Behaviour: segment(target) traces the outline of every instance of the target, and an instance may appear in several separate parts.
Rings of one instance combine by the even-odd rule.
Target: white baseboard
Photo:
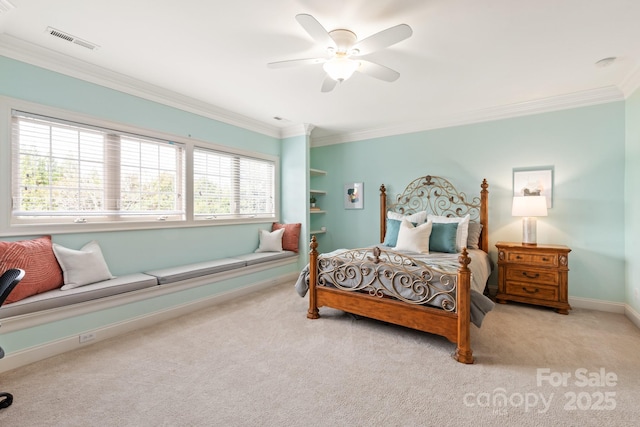
[[[168,308],[129,319],[90,331],[95,334],[95,339],[81,345],[78,334],[9,354],[0,362],[0,373],[4,372],[60,354],[142,328],[154,325],[165,320],[169,320],[204,308],[223,303],[236,298],[283,283],[294,283],[300,273],[296,272],[263,281],[247,286]]]
[[[578,308],[582,308],[594,310],[601,311],[624,314],[625,312],[625,304],[621,303],[608,301],[598,300],[588,298],[576,297],[569,297],[569,302],[572,307]]]
[[[639,328],[640,328],[640,313],[639,313],[633,309],[630,305],[626,304],[625,307],[625,314],[627,318]]]
[[[632,308],[629,304],[599,300],[577,297],[570,297],[569,301],[572,307],[581,308],[623,314],[633,323],[640,329],[640,314]]]
[[[0,373],[14,369],[60,354],[142,328],[152,326],[165,320],[169,320],[204,308],[223,303],[236,298],[283,283],[294,283],[298,276],[298,272],[294,272],[237,289],[214,295],[133,318],[89,331],[95,334],[95,339],[89,342],[80,344],[78,334],[9,354],[0,363]],[[569,302],[574,307],[624,314],[628,318],[640,329],[640,314],[627,304],[577,297],[570,297]]]

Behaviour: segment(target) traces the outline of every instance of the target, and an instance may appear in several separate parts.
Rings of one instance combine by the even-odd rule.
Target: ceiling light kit
[[[396,71],[384,66],[361,58],[363,56],[390,46],[408,38],[413,34],[412,30],[407,24],[401,24],[379,32],[360,41],[354,32],[346,29],[336,29],[329,32],[312,16],[307,14],[300,14],[295,16],[298,22],[312,38],[326,50],[329,56],[325,58],[314,58],[298,59],[274,62],[267,64],[271,68],[278,68],[301,65],[314,64],[323,64],[323,68],[327,75],[321,87],[321,92],[329,92],[334,89],[338,82],[343,82],[348,79],[357,71],[387,82],[392,82],[398,79],[400,74]]]

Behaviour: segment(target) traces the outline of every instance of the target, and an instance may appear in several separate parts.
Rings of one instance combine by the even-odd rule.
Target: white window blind
[[[194,218],[199,219],[232,218],[275,218],[275,165],[273,161],[198,147],[194,147]]]
[[[186,215],[183,197],[185,184],[185,146],[181,144],[130,134],[123,132],[12,110],[12,221],[17,222],[64,223],[75,222],[139,220],[137,221],[183,220]]]

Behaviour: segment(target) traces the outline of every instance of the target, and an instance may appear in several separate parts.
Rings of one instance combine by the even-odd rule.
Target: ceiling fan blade
[[[368,61],[363,60],[359,60],[360,64],[358,71],[362,73],[384,81],[391,82],[395,81],[399,78],[400,74],[396,71],[387,67]]]
[[[308,58],[304,59],[299,59],[279,61],[269,63],[266,65],[270,68],[282,68],[295,66],[304,65],[320,64],[326,62],[326,58]]]
[[[298,22],[313,39],[324,48],[336,47],[335,41],[331,38],[327,30],[312,16],[308,14],[299,14],[295,16]]]
[[[321,92],[329,92],[333,90],[337,84],[338,82],[327,75],[324,80],[321,88]]]
[[[392,27],[372,35],[364,39],[352,47],[357,50],[359,52],[355,55],[361,56],[390,46],[408,38],[412,35],[413,32],[410,26],[403,24],[399,24],[399,25]]]

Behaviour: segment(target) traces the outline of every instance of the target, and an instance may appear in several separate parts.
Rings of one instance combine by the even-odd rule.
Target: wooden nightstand
[[[572,249],[561,245],[525,245],[521,243],[499,242],[495,244],[498,249],[498,292],[496,296],[496,302],[503,303],[510,301],[554,307],[559,314],[567,314],[571,307],[568,302],[568,254]]]

